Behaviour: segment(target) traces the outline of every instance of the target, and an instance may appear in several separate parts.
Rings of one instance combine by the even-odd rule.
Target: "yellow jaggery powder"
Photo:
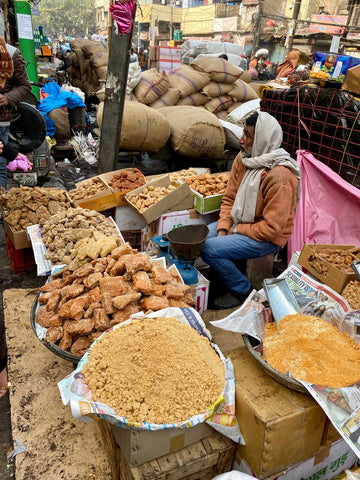
[[[277,326],[274,322],[265,326],[265,337],[263,343],[264,350],[263,357],[271,366],[283,374],[289,372],[296,378],[311,383],[336,388],[341,388],[352,385],[360,380],[360,347],[346,332],[341,332],[334,326],[319,317],[296,314],[283,317]]]
[[[194,415],[206,412],[209,406],[214,403],[222,392],[225,384],[224,368],[222,362],[210,344],[208,339],[202,336],[189,326],[183,325],[174,318],[153,318],[135,319],[130,323],[106,334],[93,346],[83,371],[86,381],[92,392],[93,400],[105,403],[113,408],[119,416],[125,417],[129,422],[172,423],[185,420]]]

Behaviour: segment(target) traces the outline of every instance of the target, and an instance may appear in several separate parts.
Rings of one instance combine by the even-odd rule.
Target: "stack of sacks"
[[[221,118],[226,120],[230,112],[239,106],[258,97],[252,87],[241,79],[242,70],[223,59],[215,57],[207,58],[197,58],[190,66],[182,64],[168,72],[159,73],[155,68],[142,72],[140,80],[132,91],[126,97],[120,143],[121,149],[154,152],[160,150],[168,141],[174,151],[181,156],[207,159],[220,157],[227,142],[226,129],[220,122]],[[98,123],[101,124],[102,110],[101,105],[98,111]]]
[[[101,43],[95,41],[84,39],[76,39],[69,42],[73,53],[68,54],[67,59],[71,64],[67,70],[72,85],[81,89],[88,96],[93,95],[100,87],[99,80],[106,80],[108,60],[108,49]]]

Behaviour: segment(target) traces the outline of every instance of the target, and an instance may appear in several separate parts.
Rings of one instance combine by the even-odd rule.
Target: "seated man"
[[[235,262],[268,255],[276,252],[285,245],[292,232],[296,208],[299,197],[300,168],[284,149],[280,148],[282,141],[282,130],[277,120],[266,112],[255,112],[246,119],[243,135],[239,141],[241,151],[234,160],[227,188],[223,197],[219,221],[209,225],[209,234],[202,250],[201,257],[213,270],[230,291],[221,297],[214,299],[213,304],[215,308],[233,308],[242,303],[252,290],[249,280],[238,268]]]

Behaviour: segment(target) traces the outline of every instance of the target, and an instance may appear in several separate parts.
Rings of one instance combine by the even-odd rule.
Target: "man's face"
[[[252,147],[254,141],[255,127],[247,125],[246,124],[243,130],[243,136],[239,139],[240,149],[244,155],[244,156],[249,157],[251,157]]]

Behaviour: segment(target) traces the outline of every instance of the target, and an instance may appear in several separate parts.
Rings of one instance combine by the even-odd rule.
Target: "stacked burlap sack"
[[[101,87],[100,80],[106,80],[108,61],[108,50],[102,43],[85,39],[75,39],[70,41],[70,45],[72,52],[67,55],[67,59],[71,65],[67,69],[70,79],[72,85],[81,89],[88,96],[92,96]]]
[[[219,119],[226,119],[231,112],[248,101],[258,99],[258,95],[252,87],[241,78],[248,78],[245,72],[223,59],[213,57],[207,58],[197,58],[191,65],[182,64],[167,73],[151,69],[141,73],[141,78],[131,93],[127,95],[123,116],[120,144],[121,149],[154,152],[160,150],[168,141],[174,151],[183,156],[197,158],[218,158],[223,152],[228,137]],[[101,128],[103,107],[100,103],[98,110],[98,123]]]

